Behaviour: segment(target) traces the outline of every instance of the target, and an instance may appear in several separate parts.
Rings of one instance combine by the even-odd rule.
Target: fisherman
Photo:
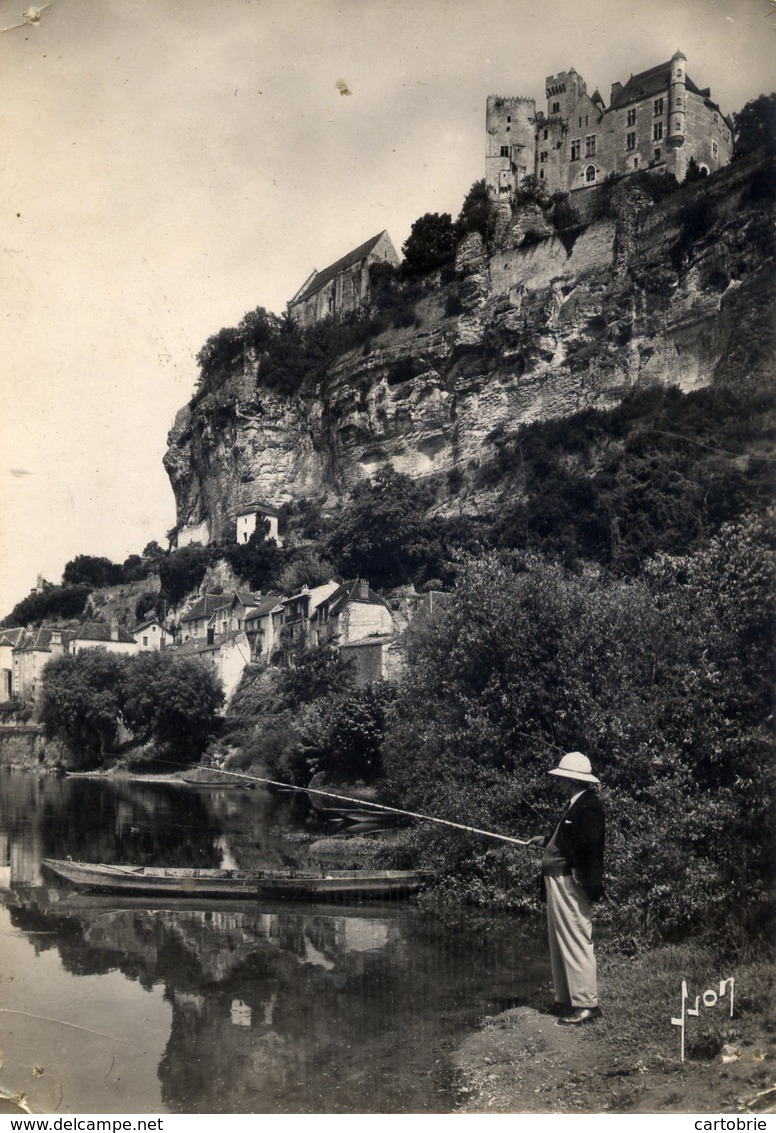
[[[602,805],[592,785],[601,782],[593,775],[590,760],[579,751],[563,755],[557,767],[549,771],[561,793],[568,801],[554,833],[547,837],[538,836],[530,841],[545,846],[541,869],[543,887],[546,893],[549,943],[555,998],[555,1009],[559,1025],[579,1025],[599,1017],[596,962],[592,938],[592,903],[604,896],[603,867],[605,823]]]

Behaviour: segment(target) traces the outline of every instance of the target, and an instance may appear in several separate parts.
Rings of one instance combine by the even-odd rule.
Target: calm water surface
[[[359,906],[170,901],[75,895],[39,871],[41,857],[173,865],[294,865],[300,847],[283,835],[303,828],[291,805],[260,791],[198,791],[187,787],[53,778],[0,770],[0,1088],[27,1091],[34,1107],[42,1112],[210,1112],[219,1113],[450,1112],[455,1103],[449,1052],[482,1016],[535,998],[537,986],[548,981],[543,936],[506,917],[461,913],[442,918],[404,903]]]

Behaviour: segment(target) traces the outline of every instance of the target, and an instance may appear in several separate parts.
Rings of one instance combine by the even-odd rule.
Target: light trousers
[[[558,1003],[569,1003],[578,1008],[598,1007],[596,959],[592,940],[592,909],[590,901],[579,884],[569,875],[545,877],[547,900],[548,932],[555,998]]]

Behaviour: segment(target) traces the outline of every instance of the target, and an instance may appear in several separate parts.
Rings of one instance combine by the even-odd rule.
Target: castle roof
[[[618,109],[637,101],[664,93],[670,85],[671,73],[671,59],[647,70],[631,76],[627,83],[619,90],[613,90],[610,109]],[[685,82],[687,91],[704,96],[708,96],[709,90],[700,90],[687,75]]]
[[[290,302],[294,304],[304,301],[320,290],[342,272],[363,260],[371,253],[383,237],[387,235],[388,231],[384,230],[320,272],[314,274]]]

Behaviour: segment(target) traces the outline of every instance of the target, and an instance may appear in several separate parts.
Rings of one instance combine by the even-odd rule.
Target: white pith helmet
[[[550,775],[593,783],[600,783],[599,779],[593,775],[590,761],[582,752],[572,752],[566,754],[561,758],[558,767],[549,771]]]

